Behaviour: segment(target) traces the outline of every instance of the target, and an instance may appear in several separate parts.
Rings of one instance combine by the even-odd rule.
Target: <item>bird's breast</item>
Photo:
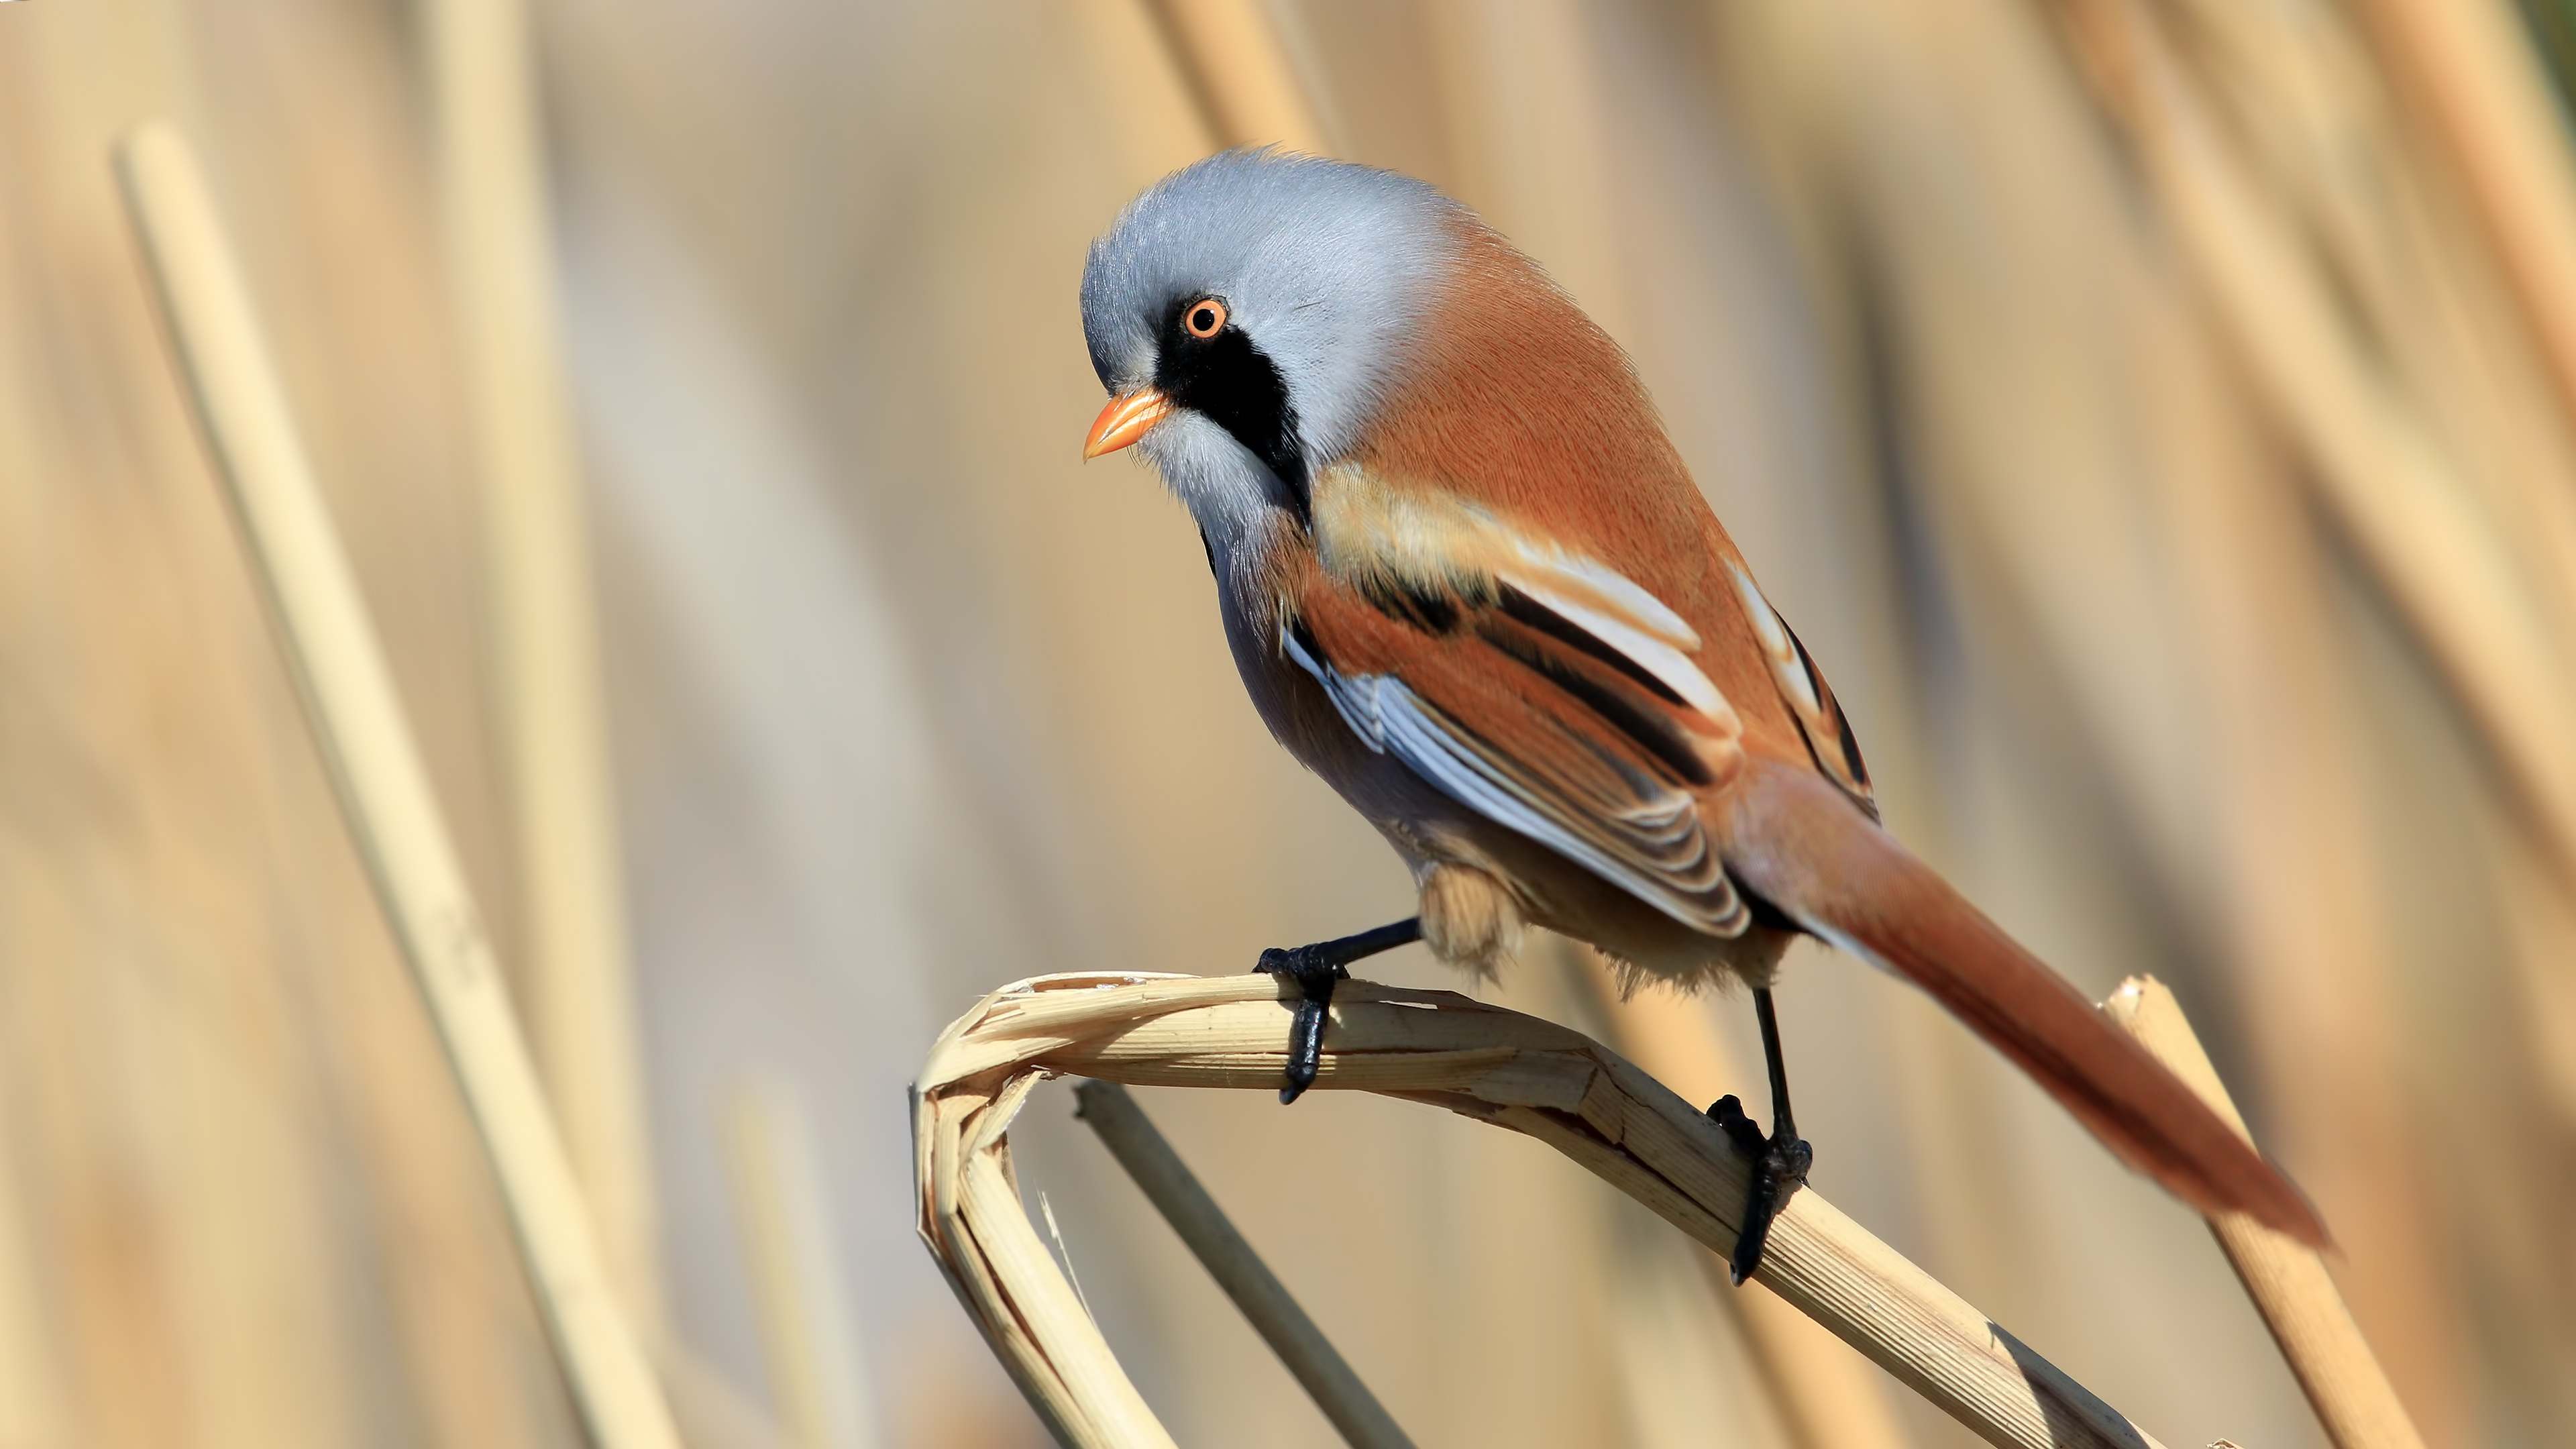
[[[1276,740],[1379,824],[1419,792],[1389,773],[1402,768],[1351,730],[1314,679],[1290,660],[1281,642],[1300,605],[1301,579],[1313,573],[1313,549],[1305,533],[1283,512],[1275,510],[1220,553],[1213,546],[1226,639],[1249,698]]]

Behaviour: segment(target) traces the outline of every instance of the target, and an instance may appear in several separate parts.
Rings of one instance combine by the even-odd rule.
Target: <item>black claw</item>
[[[1754,1179],[1748,1191],[1746,1222],[1730,1261],[1730,1278],[1739,1286],[1760,1267],[1771,1224],[1781,1206],[1805,1181],[1812,1159],[1812,1148],[1803,1140],[1768,1139],[1764,1153],[1757,1159]]]
[[[1729,1265],[1731,1281],[1739,1286],[1754,1274],[1761,1262],[1770,1227],[1779,1209],[1806,1180],[1814,1158],[1811,1145],[1797,1137],[1791,1116],[1774,1012],[1768,989],[1754,992],[1774,1098],[1775,1128],[1767,1137],[1745,1112],[1739,1099],[1731,1093],[1711,1105],[1707,1113],[1751,1162],[1745,1215]]]
[[[1346,967],[1312,946],[1283,949],[1265,949],[1254,972],[1288,977],[1298,983],[1303,999],[1296,1004],[1292,1018],[1286,1074],[1287,1083],[1279,1093],[1282,1105],[1291,1104],[1311,1086],[1319,1070],[1321,1048],[1334,986],[1349,975]]]
[[[1335,984],[1348,977],[1348,963],[1419,939],[1419,920],[1407,920],[1349,937],[1300,947],[1265,949],[1254,972],[1288,977],[1298,982],[1302,998],[1293,1009],[1285,1085],[1279,1094],[1282,1105],[1292,1103],[1313,1084],[1320,1066],[1320,1054]]]
[[[1771,1224],[1782,1205],[1805,1182],[1814,1157],[1811,1144],[1789,1135],[1790,1128],[1766,1136],[1744,1111],[1738,1098],[1731,1094],[1712,1104],[1707,1113],[1750,1161],[1747,1203],[1738,1239],[1729,1264],[1731,1281],[1740,1287],[1760,1266]]]
[[[1739,1098],[1733,1094],[1728,1094],[1712,1104],[1707,1113],[1727,1134],[1737,1147],[1749,1157],[1759,1160],[1768,1141],[1762,1131],[1745,1112]]]

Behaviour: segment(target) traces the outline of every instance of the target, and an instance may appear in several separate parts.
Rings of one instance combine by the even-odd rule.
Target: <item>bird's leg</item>
[[[1282,1105],[1292,1103],[1315,1081],[1328,1010],[1336,982],[1347,977],[1347,964],[1421,939],[1420,921],[1418,916],[1343,938],[1291,948],[1270,948],[1263,952],[1254,971],[1295,979],[1303,994],[1292,1019],[1286,1085],[1279,1094]]]
[[[1739,1286],[1758,1269],[1773,1218],[1781,1205],[1804,1183],[1813,1158],[1810,1144],[1796,1137],[1772,995],[1768,988],[1755,988],[1753,996],[1763,1044],[1774,1109],[1774,1129],[1767,1138],[1745,1112],[1737,1096],[1722,1096],[1707,1112],[1752,1162],[1746,1210],[1730,1265],[1731,1280]]]

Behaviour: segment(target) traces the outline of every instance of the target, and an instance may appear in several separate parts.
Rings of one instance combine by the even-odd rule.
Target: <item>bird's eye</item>
[[[1225,327],[1228,317],[1227,309],[1221,300],[1211,297],[1199,300],[1186,309],[1183,318],[1183,326],[1192,337],[1203,339],[1213,338]]]

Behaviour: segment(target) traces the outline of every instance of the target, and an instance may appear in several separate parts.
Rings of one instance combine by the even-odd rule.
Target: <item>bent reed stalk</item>
[[[1275,1090],[1283,1073],[1294,988],[1266,975],[1195,977],[1074,972],[1013,982],[984,998],[935,1042],[913,1094],[918,1230],[1005,1368],[1061,1443],[1096,1449],[1170,1445],[1173,1441],[1131,1383],[1028,1220],[1011,1166],[1007,1130],[1038,1081],[1056,1074],[1143,1085]],[[1337,988],[1317,1090],[1364,1090],[1436,1107],[1530,1136],[1556,1148],[1721,1256],[1731,1254],[1745,1197],[1747,1164],[1708,1116],[1596,1041],[1566,1028],[1448,991],[1409,990],[1353,979]],[[2010,1449],[2092,1446],[2156,1449],[2156,1440],[1808,1188],[1792,1197],[1775,1220],[1758,1280],[1989,1442]]]

